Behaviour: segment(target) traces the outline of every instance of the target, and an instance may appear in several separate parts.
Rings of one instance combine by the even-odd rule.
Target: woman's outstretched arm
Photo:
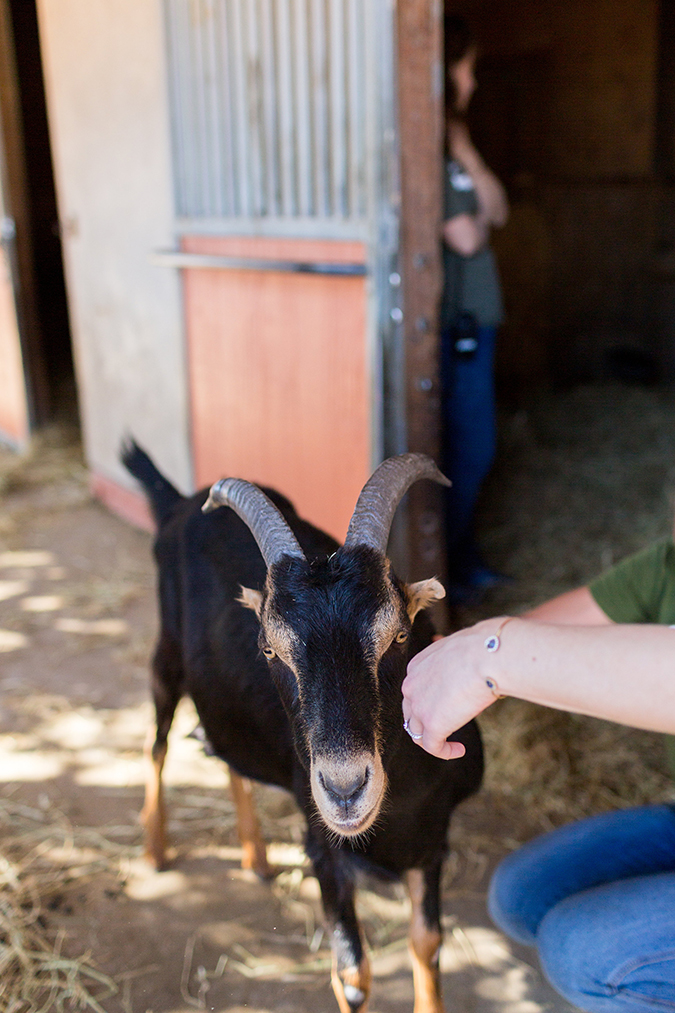
[[[403,687],[403,712],[412,734],[423,734],[419,744],[432,754],[449,759],[463,755],[463,746],[445,739],[504,694],[558,709],[602,718],[630,726],[666,733],[675,733],[675,630],[665,626],[620,624],[589,626],[554,625],[531,619],[503,617],[485,621],[436,642],[411,660]],[[489,651],[485,642],[501,628],[498,650]]]

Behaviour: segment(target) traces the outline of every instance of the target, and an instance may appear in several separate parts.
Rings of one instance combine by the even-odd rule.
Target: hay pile
[[[87,478],[78,429],[61,423],[43,428],[31,436],[30,444],[24,453],[18,454],[0,443],[0,492],[4,494],[38,483],[59,482],[71,480],[86,484]]]
[[[68,509],[91,500],[88,484],[88,473],[84,463],[78,431],[73,427],[61,424],[48,427],[31,437],[29,448],[23,454],[16,454],[0,443],[0,496],[14,495],[17,499],[14,509],[0,514],[0,535],[12,535],[16,530],[16,523],[13,516],[19,504],[22,517],[37,510],[49,510]],[[21,494],[30,494],[30,502]],[[41,494],[36,496],[36,489]]]
[[[62,953],[65,933],[49,930],[49,909],[57,904],[64,891],[75,882],[79,885],[104,872],[115,878],[119,877],[119,864],[127,849],[123,845],[115,844],[93,830],[74,829],[62,815],[49,810],[41,811],[8,799],[0,799],[0,821],[3,831],[0,853],[0,1012],[5,1013],[28,1013],[35,1010],[45,1013],[52,1009],[86,1009],[104,1013],[101,1002],[118,991],[118,985],[94,966],[89,953],[70,958]]]
[[[587,581],[604,569],[673,529],[675,478],[675,392],[611,385],[582,387],[552,396],[539,395],[528,408],[504,413],[500,422],[500,444],[496,465],[486,489],[479,518],[481,543],[490,562],[516,578],[514,583],[484,603],[488,609],[502,603],[521,610]]]
[[[480,606],[465,610],[460,618],[464,624],[497,614],[515,614],[571,588],[584,584],[610,565],[672,531],[675,482],[675,392],[608,384],[537,397],[527,408],[503,413],[499,457],[480,508],[479,535],[489,562],[514,578],[513,583],[492,592]],[[524,835],[605,809],[675,798],[674,782],[668,767],[663,737],[508,699],[487,711],[482,720],[488,758],[486,785],[498,804],[522,805],[532,823],[522,830]]]

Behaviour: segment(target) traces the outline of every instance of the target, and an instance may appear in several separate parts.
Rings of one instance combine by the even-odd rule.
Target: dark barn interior
[[[478,149],[508,187],[513,209],[508,228],[494,237],[504,284],[507,319],[501,338],[499,373],[503,392],[517,400],[535,385],[613,378],[650,383],[675,376],[675,206],[672,199],[675,170],[675,12],[669,3],[650,0],[572,0],[562,5],[553,0],[467,0],[452,7],[466,16],[479,42],[478,87],[470,112],[470,124]]]

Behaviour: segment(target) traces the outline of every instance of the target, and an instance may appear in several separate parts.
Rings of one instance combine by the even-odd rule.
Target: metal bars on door
[[[378,74],[376,59],[379,3],[368,0],[165,0],[177,216],[192,223],[207,220],[268,223],[286,223],[294,234],[365,238],[373,185],[369,172],[375,91]]]

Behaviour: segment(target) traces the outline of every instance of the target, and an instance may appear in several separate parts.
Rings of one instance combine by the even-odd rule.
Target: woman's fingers
[[[420,742],[423,737],[423,724],[411,715],[407,716],[406,717],[404,712],[403,727],[405,731],[411,738],[414,742]]]
[[[440,739],[424,731],[421,739],[417,744],[419,745],[432,755],[445,760],[458,759],[464,756],[466,751],[462,743],[454,741],[448,741],[443,738]]]
[[[485,674],[484,667],[493,657],[485,648],[487,632],[493,635],[501,620],[491,620],[432,643],[410,660],[402,686],[403,700],[403,715],[407,722],[407,730],[424,749],[433,755],[446,759],[460,758],[466,750],[460,742],[448,741],[462,727],[496,700],[496,694]]]

